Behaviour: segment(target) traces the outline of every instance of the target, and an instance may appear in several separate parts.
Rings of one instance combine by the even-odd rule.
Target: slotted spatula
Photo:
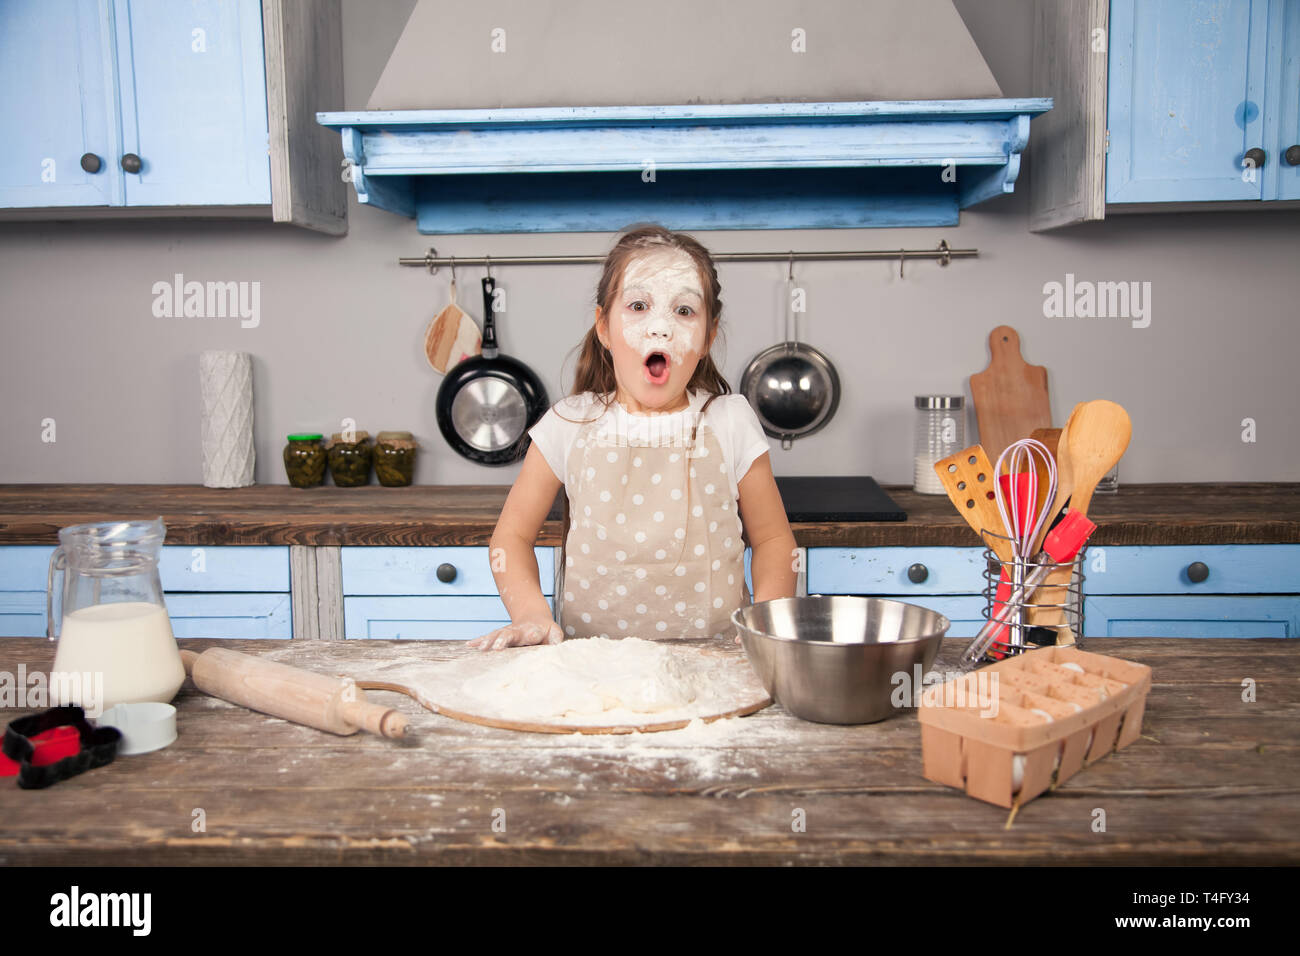
[[[985,540],[982,530],[989,530],[995,534],[987,536],[986,542],[1002,562],[1011,562],[1014,557],[1010,533],[1003,525],[996,501],[994,486],[997,479],[992,465],[982,445],[977,444],[935,463],[934,469],[954,505],[970,526]]]

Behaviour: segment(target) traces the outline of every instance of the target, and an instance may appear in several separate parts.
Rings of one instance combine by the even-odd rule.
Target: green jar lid
[[[299,434],[289,434],[286,438],[290,441],[318,441],[322,439],[323,435],[319,433],[303,433]]]

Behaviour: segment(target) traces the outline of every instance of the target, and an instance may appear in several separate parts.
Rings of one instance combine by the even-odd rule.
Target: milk
[[[92,605],[64,615],[53,667],[55,673],[82,674],[80,681],[64,680],[72,700],[59,700],[60,704],[75,703],[91,707],[95,702],[88,697],[98,680],[94,675],[102,673],[102,707],[106,709],[120,703],[147,702],[169,703],[184,682],[185,674],[166,609],[158,604],[136,601]],[[52,692],[59,682],[51,680]],[[75,689],[84,684],[80,693]]]

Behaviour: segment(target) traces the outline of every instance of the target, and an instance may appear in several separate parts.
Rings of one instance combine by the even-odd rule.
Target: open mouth
[[[671,362],[669,356],[663,351],[651,351],[644,360],[647,380],[653,384],[660,385],[664,384],[668,381]]]

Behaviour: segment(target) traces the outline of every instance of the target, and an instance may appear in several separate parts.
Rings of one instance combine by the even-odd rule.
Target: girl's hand
[[[559,625],[552,619],[538,619],[515,622],[468,641],[467,647],[483,650],[498,650],[510,647],[543,644],[557,644],[563,641],[563,633]]]

